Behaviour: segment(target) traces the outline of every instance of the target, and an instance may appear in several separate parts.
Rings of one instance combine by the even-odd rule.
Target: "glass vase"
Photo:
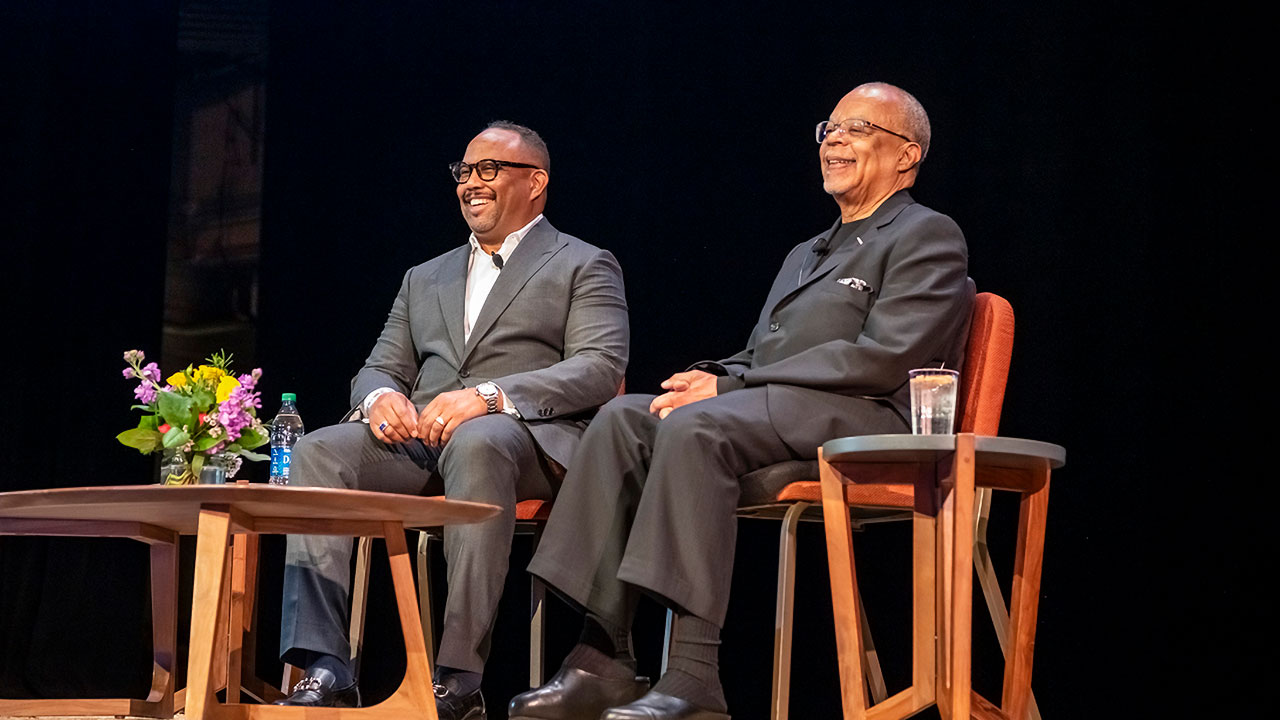
[[[190,460],[186,453],[179,449],[165,449],[163,453],[160,468],[160,482],[164,485],[188,485],[195,484],[196,478],[191,468]]]
[[[236,454],[223,452],[202,456],[198,477],[193,470],[193,457],[179,449],[170,449],[163,452],[160,471],[161,485],[225,484],[234,477],[240,466],[240,459]]]

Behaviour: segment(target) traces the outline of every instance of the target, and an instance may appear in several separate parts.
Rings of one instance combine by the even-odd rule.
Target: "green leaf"
[[[197,454],[192,457],[190,465],[192,473],[196,478],[199,478],[203,464],[204,464],[206,455],[201,454]]]
[[[195,443],[194,448],[197,451],[204,451],[218,444],[219,439],[208,436],[200,437]]]
[[[270,459],[269,455],[251,452],[246,450],[241,450],[239,454],[242,457],[247,460],[254,461],[266,461]]]
[[[149,454],[159,448],[162,442],[162,436],[158,431],[141,428],[127,430],[117,435],[116,439],[124,445],[137,449],[143,454]]]
[[[180,428],[175,426],[170,428],[163,436],[163,446],[168,449],[179,447],[185,444],[189,441],[188,433]]]
[[[251,449],[259,447],[265,444],[269,441],[269,437],[266,431],[250,427],[244,429],[237,444],[246,449]]]
[[[169,391],[159,391],[157,400],[160,414],[168,424],[175,428],[195,425],[195,415],[192,411],[192,398]]]
[[[141,418],[137,427],[141,429],[154,431],[158,429],[159,424],[159,419],[154,415],[146,415]]]
[[[216,397],[215,393],[201,386],[196,386],[192,393],[191,397],[193,412],[198,415],[199,412],[208,412],[216,405]]]

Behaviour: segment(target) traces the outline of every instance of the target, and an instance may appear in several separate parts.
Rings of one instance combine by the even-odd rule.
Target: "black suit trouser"
[[[524,423],[506,415],[496,414],[472,419],[460,425],[443,449],[431,448],[418,441],[388,446],[375,438],[365,423],[347,423],[326,427],[304,436],[295,447],[290,481],[293,485],[358,489],[417,495],[443,494],[451,499],[490,503],[503,509],[499,516],[477,524],[447,526],[443,531],[449,590],[437,664],[467,671],[482,672],[490,647],[490,637],[508,566],[518,500],[552,498],[552,490],[534,440]],[[350,655],[348,635],[350,570],[353,541],[342,536],[288,536],[284,585],[284,604],[280,649],[282,660],[296,662],[302,650],[325,653],[345,659]]]
[[[872,400],[856,404],[855,411],[830,419],[831,437],[814,438],[811,446],[790,448],[773,429],[788,418],[771,417],[765,387],[740,389],[679,408],[661,421],[647,410],[654,395],[627,395],[609,402],[591,422],[570,466],[549,522],[529,570],[559,592],[608,621],[628,627],[639,590],[646,590],[678,608],[723,626],[731,584],[740,491],[739,477],[762,467],[787,460],[816,458],[818,444],[837,436],[904,431],[904,420],[890,407]],[[807,407],[796,411],[821,412],[821,408]]]

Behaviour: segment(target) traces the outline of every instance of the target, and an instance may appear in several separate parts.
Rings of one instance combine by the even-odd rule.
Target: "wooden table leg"
[[[941,665],[941,685],[938,689],[938,699],[942,718],[970,719],[971,690],[972,614],[972,571],[975,458],[973,434],[959,434],[949,474],[940,485],[942,495],[940,544],[939,553],[943,566],[939,575],[943,583],[940,638],[942,642]]]
[[[177,536],[170,542],[153,542],[150,546],[150,572],[153,645],[153,671],[151,689],[146,701],[157,704],[158,713],[163,717],[172,717],[174,710],[175,668],[177,624],[177,589],[178,583]]]
[[[1018,537],[1010,604],[1010,651],[1006,661],[1001,709],[1011,720],[1023,720],[1026,716],[1031,693],[1030,687],[1034,641],[1037,620],[1048,500],[1050,468],[1046,459],[1038,473],[1044,479],[1038,490],[1023,495],[1020,505]]]
[[[228,555],[227,548],[231,523],[230,509],[223,507],[205,507],[200,510],[198,526],[186,700],[186,717],[190,720],[202,720],[211,706],[216,704],[215,651],[220,611],[223,606],[224,576]]]
[[[405,540],[404,528],[399,522],[386,522],[384,526],[385,541],[390,562],[394,590],[403,631],[406,656],[406,670],[404,680],[392,697],[406,701],[417,709],[426,720],[438,720],[432,683],[431,660],[427,653],[419,611],[419,599],[414,584],[412,563]]]

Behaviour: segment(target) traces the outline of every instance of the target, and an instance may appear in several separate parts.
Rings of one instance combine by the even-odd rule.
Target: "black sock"
[[[316,669],[324,669],[334,674],[335,678],[334,689],[345,689],[355,683],[355,679],[347,661],[333,655],[310,651],[308,660],[307,673],[309,674]]]
[[[445,687],[455,695],[468,695],[479,689],[483,678],[483,673],[456,669],[444,666],[437,666],[435,681]]]
[[[629,629],[614,625],[603,619],[588,613],[578,643],[566,658],[564,664],[604,677],[623,679],[635,678],[636,663],[631,651]]]
[[[672,635],[667,671],[654,687],[654,691],[686,700],[701,708],[717,712],[727,712],[727,706],[719,677],[718,654],[720,643],[720,628],[714,624],[691,614],[676,614]]]

